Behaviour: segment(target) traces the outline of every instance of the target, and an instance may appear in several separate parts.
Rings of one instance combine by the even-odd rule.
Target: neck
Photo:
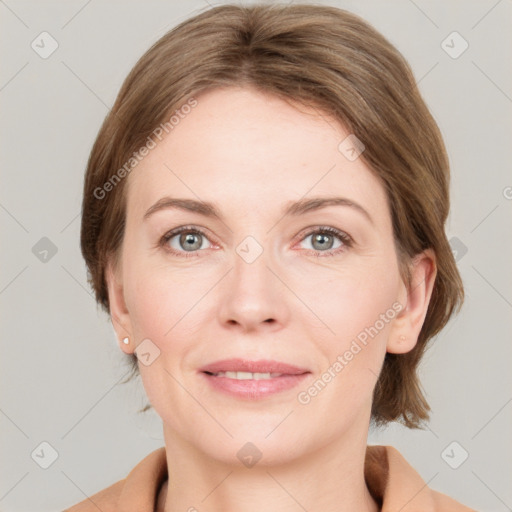
[[[378,512],[379,508],[366,486],[364,475],[364,464],[366,449],[366,437],[337,440],[314,450],[306,455],[282,463],[262,466],[257,464],[249,468],[212,459],[164,427],[167,461],[169,475],[160,495],[157,509],[166,512],[188,511],[195,512],[203,510],[216,511],[235,510],[242,512],[269,510],[284,512],[296,512],[300,507],[304,510],[322,510],[336,512]]]

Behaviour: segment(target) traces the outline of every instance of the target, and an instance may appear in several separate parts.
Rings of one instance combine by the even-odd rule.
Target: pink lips
[[[205,372],[214,373],[230,371],[235,372],[239,371],[255,373],[278,373],[292,375],[297,375],[310,372],[306,369],[273,360],[265,360],[253,361],[237,358],[239,359],[229,359],[218,361],[201,368],[201,371]]]
[[[277,361],[268,360],[252,361],[241,359],[229,359],[215,362],[200,369],[200,373],[213,389],[233,397],[251,400],[257,400],[295,387],[311,373],[309,370]],[[241,380],[223,376],[213,375],[220,372],[280,373],[282,375],[268,379],[247,379]]]

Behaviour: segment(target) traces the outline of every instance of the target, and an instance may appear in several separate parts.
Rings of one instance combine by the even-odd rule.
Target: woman
[[[144,511],[210,510],[463,511],[471,509],[428,487],[394,447],[366,445],[369,425],[399,421],[414,429],[427,419],[429,409],[415,372],[428,341],[439,332],[463,301],[463,286],[443,228],[449,211],[449,165],[441,135],[420,94],[411,71],[401,54],[365,21],[343,10],[317,5],[225,5],[208,10],[180,24],[149,49],[127,77],[93,147],[85,177],[81,245],[97,301],[111,317],[122,350],[132,359],[134,372],[139,371],[150,403],[163,420],[165,446],[147,456],[123,479],[67,510],[74,512],[94,510]]]

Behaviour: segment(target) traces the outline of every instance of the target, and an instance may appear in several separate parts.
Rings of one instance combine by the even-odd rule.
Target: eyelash
[[[326,251],[319,251],[311,250],[314,257],[325,257],[334,256],[344,251],[348,248],[352,247],[353,241],[351,237],[345,233],[335,228],[327,226],[318,226],[304,234],[300,240],[301,241],[312,234],[325,233],[338,237],[343,244],[343,245],[334,250]],[[187,251],[178,251],[171,249],[167,245],[168,241],[174,237],[184,232],[198,234],[208,239],[207,235],[201,230],[192,226],[183,226],[167,232],[160,240],[159,246],[174,255],[187,258],[194,257],[198,257],[201,250],[191,251],[187,253]]]

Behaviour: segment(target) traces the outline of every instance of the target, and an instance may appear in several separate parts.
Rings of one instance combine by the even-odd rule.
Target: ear
[[[108,294],[111,320],[116,334],[119,346],[125,353],[130,354],[134,352],[135,344],[132,338],[132,332],[130,316],[125,302],[123,285],[121,277],[121,271],[120,267],[114,263],[113,258],[109,258],[105,271],[105,278],[108,290]],[[122,340],[127,337],[131,340],[129,344],[125,344]]]
[[[434,286],[437,270],[435,254],[432,249],[428,249],[413,258],[411,269],[411,283],[409,288],[403,281],[399,302],[402,308],[395,318],[386,346],[387,352],[399,354],[408,352],[414,348],[416,344],[427,313],[428,307]]]

